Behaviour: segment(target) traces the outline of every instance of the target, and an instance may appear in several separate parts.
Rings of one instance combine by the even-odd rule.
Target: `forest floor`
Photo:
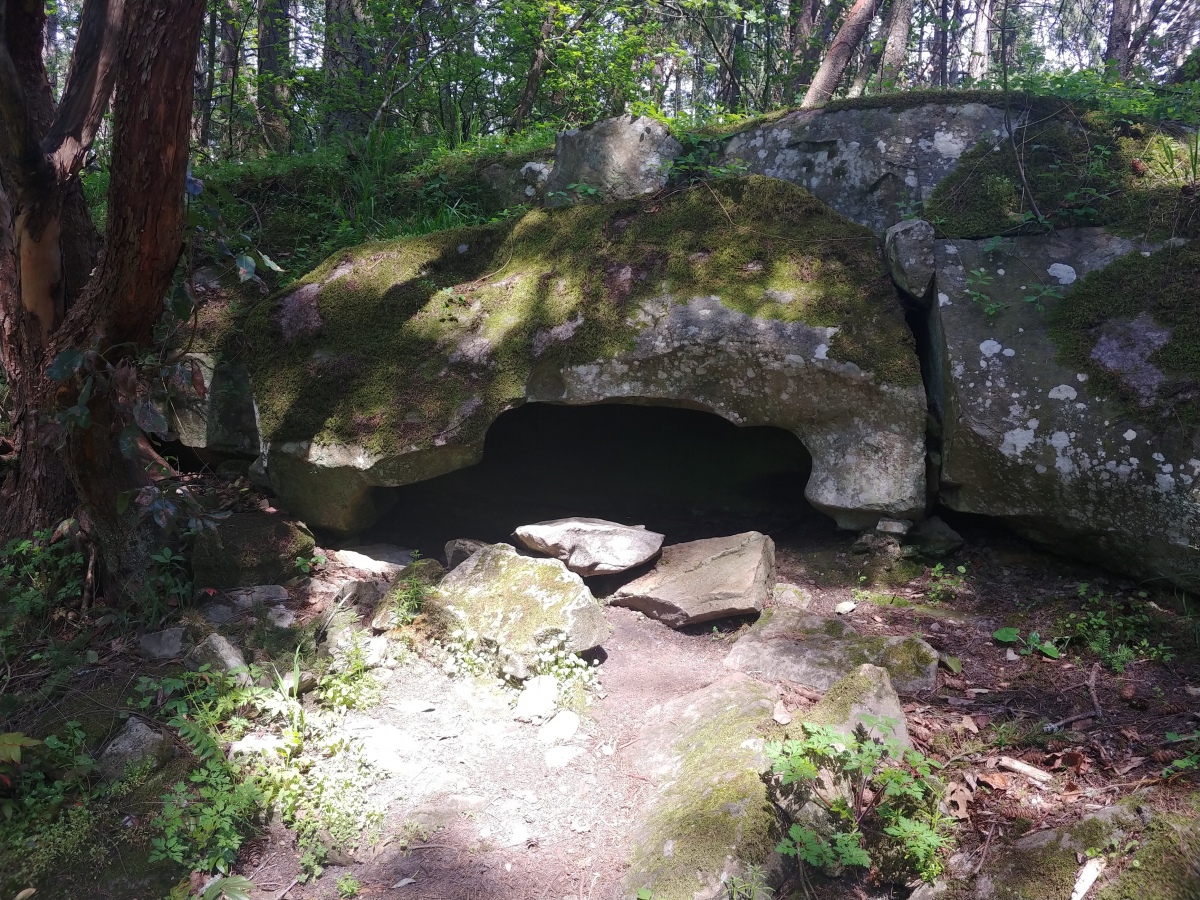
[[[813,612],[829,615],[846,599],[858,601],[848,620],[863,633],[921,636],[962,665],[960,671],[940,670],[935,692],[902,697],[915,746],[946,766],[947,801],[962,861],[980,862],[994,840],[1072,823],[1148,785],[1165,785],[1153,802],[1169,810],[1195,787],[1179,777],[1164,783],[1163,770],[1189,747],[1166,737],[1200,727],[1199,621],[1193,608],[1166,609],[1170,596],[1139,597],[1138,585],[1037,551],[1008,533],[970,523],[958,523],[969,541],[932,582],[928,573],[892,587],[859,580],[866,559],[851,552],[852,535],[819,528],[796,528],[776,536],[778,578],[808,591]],[[381,674],[378,704],[346,717],[346,733],[359,739],[377,775],[367,790],[381,814],[355,851],[330,855],[322,878],[297,884],[301,857],[291,834],[277,825],[244,847],[238,869],[259,885],[254,897],[311,900],[357,894],[427,900],[607,900],[615,897],[633,849],[633,832],[656,787],[630,763],[646,725],[658,722],[664,703],[727,675],[722,660],[746,621],[726,621],[681,633],[622,608],[605,610],[614,631],[599,667],[600,690],[571,740],[553,747],[539,740],[539,728],[513,720],[510,696],[479,680],[451,676],[416,653]],[[1133,659],[1096,655],[1077,632],[1078,616],[1091,613],[1089,636],[1103,626],[1134,645]],[[905,896],[861,878],[825,883],[819,896],[855,898]],[[997,765],[1004,756],[1054,775],[1051,782],[1032,781]],[[798,720],[809,701],[780,683],[779,694]],[[1002,646],[992,636],[1001,627],[1019,628],[1023,643]],[[1061,651],[1054,659],[1024,642],[1033,631]],[[1151,660],[1159,644],[1172,647],[1170,660]],[[1042,726],[1072,719],[1052,734]]]

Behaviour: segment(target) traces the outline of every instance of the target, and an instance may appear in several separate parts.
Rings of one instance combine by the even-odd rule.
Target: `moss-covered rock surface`
[[[422,480],[476,461],[487,426],[506,408],[526,400],[587,403],[630,397],[700,405],[740,424],[774,424],[797,432],[815,458],[809,498],[833,513],[872,521],[880,515],[910,513],[923,502],[923,398],[913,341],[879,257],[875,238],[793,185],[761,178],[742,178],[684,189],[653,199],[530,212],[515,222],[361,247],[330,259],[284,296],[257,306],[225,344],[247,351],[275,488],[311,524],[356,531],[378,513],[380,500],[368,488]],[[845,445],[856,445],[862,470],[845,470]]]
[[[774,849],[781,833],[762,775],[769,767],[761,748],[777,729],[772,720],[773,694],[765,685],[736,674],[647,712],[647,730],[641,737],[637,768],[660,787],[636,836],[634,856],[624,882],[624,896],[633,897],[641,890],[649,890],[656,900],[688,900],[725,897],[730,876],[743,876],[751,866],[758,867],[778,886],[783,867]]]

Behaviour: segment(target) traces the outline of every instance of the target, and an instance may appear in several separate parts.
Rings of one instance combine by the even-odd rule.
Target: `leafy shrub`
[[[1159,630],[1146,608],[1146,596],[1143,592],[1136,600],[1109,597],[1101,590],[1092,591],[1089,583],[1080,583],[1077,594],[1083,601],[1082,611],[1068,615],[1061,624],[1067,634],[1070,645],[1083,647],[1097,656],[1106,667],[1117,673],[1124,672],[1127,666],[1139,658],[1168,663],[1175,657],[1169,645],[1155,641]]]
[[[929,777],[937,763],[917,751],[904,748],[891,734],[895,723],[887,719],[866,719],[851,738],[827,726],[802,723],[804,738],[768,743],[766,753],[784,789],[797,784],[807,797],[829,815],[829,832],[794,823],[777,849],[782,854],[796,856],[811,866],[830,870],[877,865],[885,869],[899,866],[930,882],[944,869],[943,856],[949,844],[936,813],[936,797]],[[876,729],[888,737],[871,736]]]

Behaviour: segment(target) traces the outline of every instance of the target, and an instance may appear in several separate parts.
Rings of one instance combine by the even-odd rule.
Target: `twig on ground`
[[[1103,718],[1103,713],[1096,690],[1096,681],[1100,667],[1100,663],[1094,663],[1087,684],[1094,710],[1088,712],[1075,714],[1057,722],[1044,726],[1044,731],[1050,733],[1056,732],[1067,725],[1086,719],[1093,718],[1099,720]]]
[[[1103,719],[1103,713],[1096,690],[1096,682],[1100,667],[1100,662],[1094,663],[1089,677],[1088,686],[1089,691],[1097,719]]]
[[[1025,776],[1041,783],[1047,783],[1053,780],[1053,775],[1026,763],[1003,755],[998,761],[999,767]]]
[[[973,877],[981,871],[986,860],[995,831],[995,824],[989,829],[987,837],[980,851],[980,857],[977,863],[968,877]]]
[[[299,882],[299,876],[297,876],[276,896],[275,900],[283,900],[293,887],[295,887]]]

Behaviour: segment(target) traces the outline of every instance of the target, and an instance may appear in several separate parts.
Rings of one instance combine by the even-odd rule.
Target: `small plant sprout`
[[[1002,644],[1011,644],[1019,646],[1021,655],[1029,655],[1034,652],[1038,652],[1051,659],[1056,659],[1060,658],[1060,653],[1053,640],[1042,640],[1038,632],[1031,632],[1027,638],[1022,638],[1020,630],[1014,627],[1005,627],[993,632],[993,639]]]

